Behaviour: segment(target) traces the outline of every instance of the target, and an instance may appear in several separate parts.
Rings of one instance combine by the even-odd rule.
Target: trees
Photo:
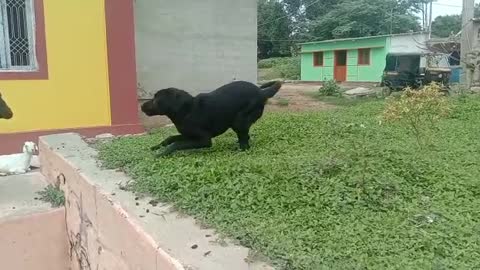
[[[258,55],[260,59],[289,55],[292,42],[290,38],[292,32],[291,27],[291,20],[282,3],[272,0],[258,0],[258,38],[257,43],[258,51]]]
[[[456,34],[461,31],[462,25],[462,20],[461,15],[448,15],[444,16],[440,16],[435,19],[432,24],[432,35],[436,37],[442,38],[449,37],[452,32]],[[474,17],[480,17],[480,4],[475,4]]]
[[[277,56],[288,52],[287,47],[300,40],[304,41],[323,40],[338,38],[345,38],[386,34],[404,33],[410,31],[419,31],[421,27],[416,14],[425,10],[425,3],[429,0],[258,0],[259,16],[258,36],[259,40],[259,56],[264,57]]]
[[[312,38],[325,39],[346,38],[376,35],[394,33],[400,33],[420,30],[420,26],[410,6],[406,5],[401,1],[393,0],[341,0],[329,11],[324,15],[311,20],[309,27],[308,32]]]
[[[457,34],[461,29],[462,20],[461,15],[447,15],[445,16],[440,16],[436,18],[435,19],[432,24],[432,35],[435,37],[444,38],[448,37],[452,34],[450,33]]]

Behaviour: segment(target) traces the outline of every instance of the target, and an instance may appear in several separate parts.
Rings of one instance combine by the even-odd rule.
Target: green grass
[[[196,217],[220,232],[265,255],[280,269],[480,269],[480,98],[470,97],[455,101],[454,114],[439,123],[439,129],[430,148],[420,151],[412,133],[403,127],[380,124],[378,117],[385,104],[381,101],[367,102],[352,107],[327,112],[267,114],[252,130],[252,149],[246,153],[237,151],[236,138],[232,132],[215,139],[213,149],[178,153],[168,158],[155,159],[148,148],[175,130],[166,129],[147,136],[122,138],[100,146],[100,157],[108,168],[122,168],[135,179],[132,187],[134,191],[151,194],[161,200],[174,203],[179,210]]]
[[[381,98],[373,97],[350,98],[345,97],[340,95],[341,96],[325,96],[315,92],[311,93],[308,93],[309,96],[317,100],[331,105],[347,107],[352,106],[354,106],[370,102],[375,101],[381,100]]]

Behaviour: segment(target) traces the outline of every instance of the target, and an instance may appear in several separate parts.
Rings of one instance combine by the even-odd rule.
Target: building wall
[[[407,35],[400,35],[392,36],[387,38],[387,45],[389,53],[427,53],[425,42],[428,41],[428,34],[423,34]]]
[[[223,84],[230,82],[233,78],[256,82],[257,32],[257,4],[255,0],[204,0],[200,1],[190,0],[158,0],[154,1],[135,1],[136,25],[137,69],[139,85],[139,95],[144,98],[149,97],[157,90],[168,87],[175,87],[184,89],[194,94],[213,90]]]
[[[0,121],[0,133],[8,133],[41,130],[110,125],[111,121],[109,97],[109,82],[106,46],[105,2],[96,0],[86,0],[82,1],[44,1],[45,26],[46,44],[48,67],[48,78],[44,79],[14,80],[0,80],[0,90],[14,112],[14,118],[8,121]]]
[[[325,42],[311,43],[302,45],[302,52],[301,79],[304,81],[321,81],[334,79],[334,50],[347,50],[347,81],[364,82],[379,82],[385,66],[385,59],[387,51],[386,37],[377,37],[373,38],[352,40],[344,40]],[[358,65],[358,48],[371,48],[370,57],[370,65]],[[324,65],[321,67],[315,67],[313,64],[313,52],[320,51],[324,52]]]

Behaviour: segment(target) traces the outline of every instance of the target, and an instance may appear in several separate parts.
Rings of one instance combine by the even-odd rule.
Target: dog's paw
[[[165,141],[161,143],[160,146],[165,147],[169,146],[171,143],[167,142],[169,141]]]
[[[151,152],[152,151],[156,151],[160,149],[161,147],[161,145],[158,145],[150,147]]]
[[[246,144],[242,144],[244,145],[240,145],[240,150],[242,151],[246,151],[250,149],[250,145]]]

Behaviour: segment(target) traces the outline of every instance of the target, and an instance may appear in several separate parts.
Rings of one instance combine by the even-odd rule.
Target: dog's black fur
[[[235,81],[219,88],[212,92],[194,97],[185,91],[174,88],[159,90],[152,99],[142,104],[142,111],[148,116],[165,115],[174,123],[180,135],[168,137],[159,145],[152,147],[153,151],[166,147],[162,155],[167,155],[179,150],[207,148],[212,146],[212,138],[221,135],[230,128],[234,130],[238,137],[240,149],[244,150],[249,149],[249,128],[262,116],[266,102],[280,90],[282,83],[277,81],[270,82],[259,87],[254,84],[243,81]]]
[[[13,117],[13,113],[9,106],[7,104],[2,98],[1,93],[0,94],[0,119],[10,119]]]

